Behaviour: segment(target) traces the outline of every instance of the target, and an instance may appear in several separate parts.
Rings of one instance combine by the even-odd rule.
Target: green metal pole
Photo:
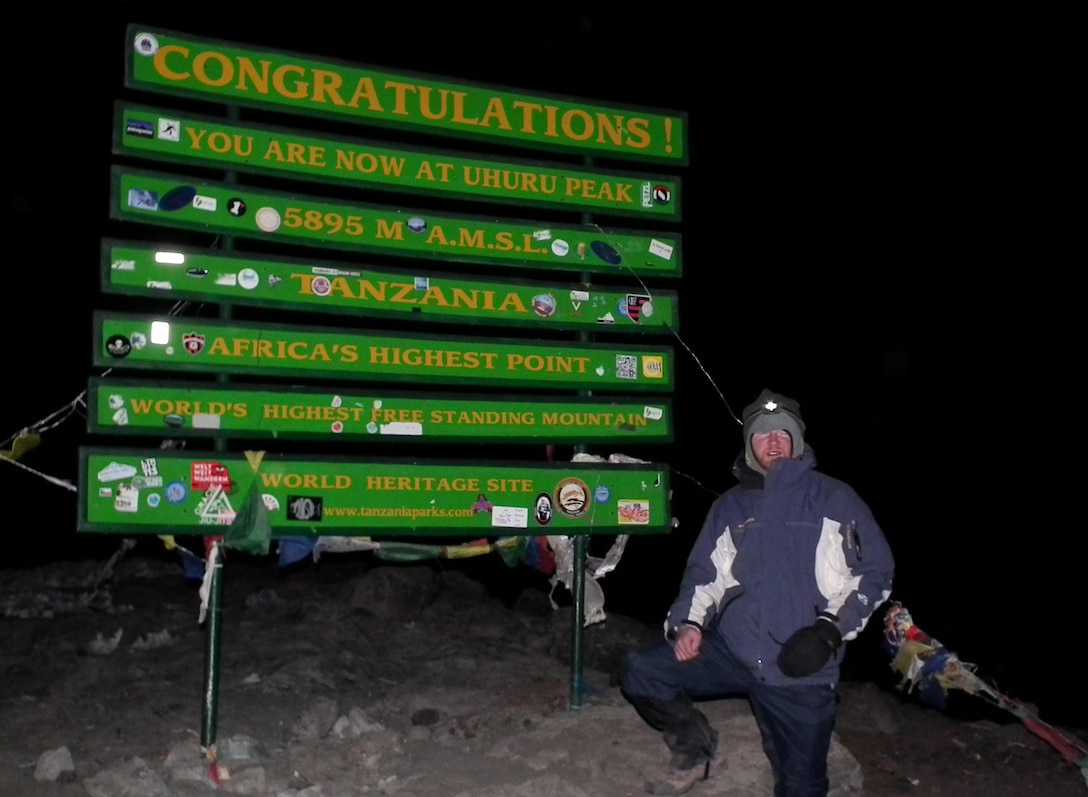
[[[208,551],[209,561],[214,560],[214,565],[211,565],[210,585],[206,617],[204,698],[201,731],[201,744],[205,757],[213,761],[216,759],[217,725],[217,713],[222,626],[222,606],[223,580],[221,543],[216,541]]]
[[[574,712],[582,709],[585,690],[584,671],[585,609],[585,578],[587,561],[588,535],[577,535],[574,542],[573,581],[572,585],[573,603],[572,654],[569,709]],[[590,332],[578,331],[579,342],[588,342],[591,338]],[[592,224],[592,216],[588,213],[582,213],[582,224]],[[590,283],[590,277],[588,272],[581,272],[582,283]],[[580,444],[574,447],[577,453],[585,453],[586,447]],[[592,158],[585,157],[584,161],[586,168],[592,168]],[[579,390],[578,396],[591,396],[591,391]]]
[[[206,619],[204,690],[202,717],[201,744],[206,756],[214,761],[216,757],[218,704],[222,634],[222,599],[224,574],[223,563],[225,552],[221,541],[213,544],[206,554],[210,560],[215,551],[215,564],[212,570]],[[219,318],[228,322],[232,317],[232,304],[224,302],[219,307]],[[240,120],[240,109],[232,105],[227,108],[227,119],[236,122]],[[226,451],[227,447],[225,438],[217,436],[214,440],[214,450],[218,452]],[[234,249],[234,236],[223,236],[222,247],[226,252]],[[230,184],[237,184],[237,171],[226,171],[224,180]],[[216,381],[221,384],[229,383],[229,377],[224,374],[217,374]]]

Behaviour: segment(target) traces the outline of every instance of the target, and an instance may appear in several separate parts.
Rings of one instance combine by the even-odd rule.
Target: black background
[[[88,21],[35,12],[10,29],[4,54],[5,130],[3,437],[71,403],[96,371],[91,366],[91,310],[111,306],[135,312],[167,308],[98,294],[100,238],[171,234],[132,230],[108,219],[111,102],[124,98],[202,110],[208,107],[127,91],[122,84],[127,22],[277,49],[563,95],[687,112],[691,165],[675,171],[683,178],[685,271],[681,282],[649,285],[680,290],[675,444],[623,452],[672,465],[677,532],[666,537],[633,538],[619,568],[603,580],[608,609],[658,620],[667,607],[689,548],[713,496],[733,484],[728,470],[741,442],[735,414],[765,386],[799,399],[821,469],[850,483],[869,501],[898,558],[895,593],[922,626],[1012,696],[1036,702],[1048,721],[1088,728],[1080,644],[1085,625],[1084,522],[1084,158],[1085,34],[1062,19],[939,19],[903,23],[797,18],[723,21],[638,5],[613,13],[564,14],[542,7],[498,14],[406,8],[374,13],[334,5],[215,14],[122,3]],[[0,462],[5,566],[21,566],[111,552],[120,540],[75,534],[76,494]],[[75,482],[78,444],[119,444],[89,437],[78,414],[50,432],[25,464]],[[855,672],[881,672],[886,666],[873,626],[849,654]],[[354,455],[391,456],[390,449],[359,446]],[[543,451],[510,449],[506,456],[539,460]],[[489,151],[484,145],[429,141],[432,145]],[[374,138],[374,130],[344,126],[336,132]],[[314,130],[313,120],[297,118],[283,124]],[[307,192],[337,196],[323,185]]]

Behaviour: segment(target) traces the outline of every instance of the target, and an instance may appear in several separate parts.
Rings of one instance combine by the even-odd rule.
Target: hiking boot
[[[725,758],[719,754],[709,761],[704,757],[700,760],[691,762],[692,766],[685,768],[677,768],[674,764],[687,762],[690,758],[675,753],[672,758],[673,764],[662,772],[647,778],[644,785],[646,793],[653,795],[678,795],[687,793],[699,782],[708,779],[712,774],[725,767]]]

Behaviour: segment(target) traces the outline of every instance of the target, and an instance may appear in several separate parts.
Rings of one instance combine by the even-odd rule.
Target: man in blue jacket
[[[623,692],[646,722],[662,732],[672,755],[670,777],[646,784],[651,793],[682,793],[707,774],[718,753],[718,734],[692,700],[747,695],[774,775],[775,797],[826,797],[828,791],[827,760],[836,712],[843,641],[855,638],[874,612],[890,595],[894,565],[890,549],[868,506],[849,485],[816,471],[814,453],[803,439],[804,425],[797,402],[766,389],[743,413],[744,449],[732,468],[740,483],[715,500],[689,556],[678,595],[667,614],[664,640],[627,658],[620,675]]]

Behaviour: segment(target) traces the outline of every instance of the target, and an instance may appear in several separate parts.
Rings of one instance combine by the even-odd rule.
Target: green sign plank
[[[517,160],[482,159],[448,151],[393,148],[375,141],[314,136],[300,131],[249,124],[232,124],[223,120],[120,102],[115,107],[113,153],[221,168],[351,185],[366,190],[406,191],[441,197],[544,206],[614,215],[649,217],[666,221],[680,221],[680,178],[601,170]]]
[[[125,84],[132,88],[335,119],[405,128],[442,135],[468,137],[493,142],[629,160],[686,163],[686,117],[683,113],[613,105],[586,100],[527,93],[504,87],[452,82],[447,78],[404,72],[398,73],[291,53],[276,53],[256,47],[189,36],[148,26],[131,25],[128,31]]]
[[[504,536],[508,535],[665,533],[671,528],[668,465],[655,464],[423,462],[356,460],[266,454],[255,471],[242,453],[80,448],[79,531],[120,534],[222,534],[232,522],[252,489],[260,490],[274,534],[295,536],[406,535]]]
[[[383,390],[361,394],[267,385],[229,386],[188,383],[152,384],[140,381],[91,378],[88,393],[88,430],[93,433],[161,434],[172,437],[201,436],[294,439],[317,438],[387,442],[490,443],[524,442],[581,443],[628,441],[639,445],[672,441],[672,414],[669,399],[639,402],[593,398],[561,399],[548,397],[391,393]]]
[[[453,384],[570,389],[667,392],[673,388],[673,349],[667,347],[513,340],[497,338],[458,338],[396,335],[360,331],[241,322],[225,325],[204,318],[134,316],[98,311],[94,312],[94,364],[98,366],[195,372],[423,382],[434,385]]]
[[[111,217],[122,220],[282,242],[411,257],[522,268],[546,268],[595,273],[642,274],[679,277],[681,272],[680,235],[603,230],[595,225],[575,225],[435,214],[374,205],[350,204],[180,176],[145,172],[114,166],[112,172]]]
[[[665,334],[678,329],[676,292],[655,289],[651,295],[642,284],[627,290],[583,284],[482,280],[423,269],[415,271],[365,269],[326,261],[289,261],[237,254],[212,254],[190,248],[107,241],[102,246],[102,289],[107,292],[253,305],[280,309],[503,326],[532,327],[541,330],[589,330]]]

